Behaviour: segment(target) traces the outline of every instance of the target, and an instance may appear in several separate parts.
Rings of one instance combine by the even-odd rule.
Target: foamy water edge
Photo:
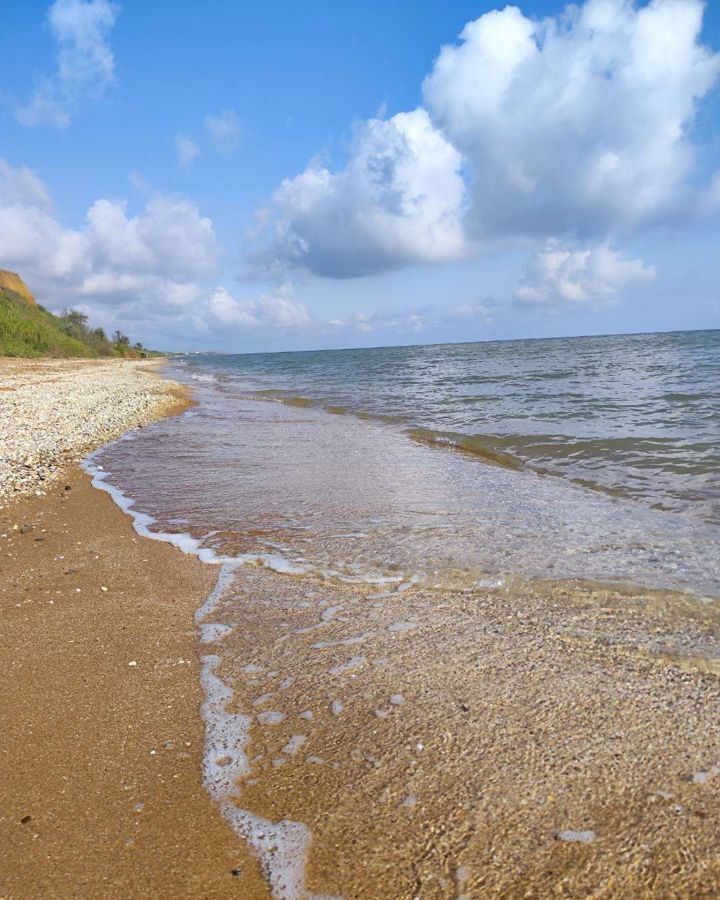
[[[228,711],[235,693],[215,672],[222,659],[216,654],[201,655],[201,682],[204,695],[202,713],[205,729],[203,764],[203,784],[224,818],[236,834],[247,844],[258,859],[273,896],[277,900],[322,900],[319,896],[308,893],[305,887],[307,859],[312,838],[311,830],[302,823],[286,820],[274,823],[240,807],[241,792],[237,780],[248,773],[250,766],[245,750],[252,721],[250,716]],[[98,462],[105,446],[93,452],[81,462],[82,469],[91,477],[93,487],[105,491],[122,511],[131,518],[134,529],[140,536],[172,545],[184,553],[195,556],[203,563],[220,567],[215,586],[195,615],[201,646],[215,642],[226,626],[207,621],[228,590],[238,569],[250,563],[260,564],[283,574],[301,574],[304,570],[273,554],[246,554],[235,558],[218,555],[189,534],[152,531],[149,527],[157,522],[154,517],[134,509],[134,500],[108,481],[109,475]],[[131,440],[133,436],[130,432],[119,440]]]

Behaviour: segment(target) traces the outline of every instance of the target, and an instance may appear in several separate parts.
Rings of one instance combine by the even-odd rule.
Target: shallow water
[[[512,796],[538,795],[524,860],[538,851],[537,878],[545,879],[553,843],[580,843],[590,831],[581,791],[568,798],[552,758],[540,775],[507,724],[510,706],[516,704],[518,737],[534,709],[551,745],[565,726],[563,717],[542,719],[564,692],[568,710],[596,709],[597,741],[604,748],[617,739],[615,722],[584,673],[614,653],[710,673],[720,671],[718,611],[720,592],[720,526],[717,515],[717,390],[709,384],[718,335],[656,336],[551,342],[181,360],[168,374],[192,384],[198,404],[182,416],[157,422],[93,455],[88,467],[134,517],[137,528],[220,566],[217,587],[196,614],[203,654],[206,786],[231,826],[256,851],[276,898],[307,897],[306,881],[352,896],[375,896],[392,869],[396,896],[409,896],[425,878],[432,896],[457,896],[468,878],[480,891],[488,865],[475,811],[496,771],[512,772]],[[468,697],[486,693],[484,718],[497,702],[496,735],[486,747],[482,719],[467,719]],[[448,834],[442,854],[426,856],[420,836],[432,828]],[[589,647],[577,685],[562,680],[563,664]],[[466,397],[472,367],[497,405]],[[568,767],[589,740],[584,725],[568,737]],[[696,367],[696,396],[683,414],[670,389],[686,394]],[[458,819],[448,824],[443,798],[456,793]],[[555,826],[542,798],[563,795]],[[692,706],[695,737],[705,725],[703,701]],[[666,741],[681,725],[663,719],[657,733]],[[507,844],[508,853],[524,833],[525,811]],[[481,418],[494,429],[492,441],[472,430]],[[628,737],[625,768],[633,767],[638,749]],[[663,698],[663,682],[641,695]],[[600,366],[602,341],[613,364]],[[635,695],[620,685],[616,703]],[[467,775],[486,766],[480,785]],[[635,700],[626,709],[630,736]],[[493,804],[505,803],[502,783]],[[616,803],[612,791],[598,809]],[[491,754],[507,744],[499,763]],[[563,820],[574,803],[575,819]]]
[[[423,441],[457,447],[484,459],[513,467],[525,466],[580,481],[590,487],[720,523],[720,331],[553,339],[358,350],[192,357],[189,362],[199,377],[221,377],[256,399],[273,399],[300,406],[320,405],[335,412],[374,416],[397,423]]]
[[[218,554],[262,553],[274,555],[285,564],[331,576],[380,583],[411,582],[440,587],[473,587],[486,579],[519,575],[526,577],[609,579],[715,595],[720,592],[720,526],[697,515],[655,509],[643,502],[586,488],[568,479],[542,475],[526,467],[519,470],[415,440],[398,424],[333,414],[321,408],[250,400],[242,381],[192,381],[200,405],[183,416],[155,424],[128,442],[119,442],[103,454],[115,483],[158,521],[161,530],[186,530]],[[186,378],[187,367],[172,373]]]

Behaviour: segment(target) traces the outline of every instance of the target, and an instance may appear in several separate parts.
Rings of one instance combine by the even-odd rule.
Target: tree
[[[82,339],[87,333],[88,316],[77,310],[66,308],[62,314],[63,326],[66,333],[75,338]]]
[[[128,336],[124,334],[119,330],[116,330],[113,335],[113,339],[116,344],[119,344],[124,346],[128,346],[130,342]]]
[[[74,325],[84,328],[87,327],[88,317],[87,315],[77,310],[70,308],[66,308],[63,313],[63,318]]]

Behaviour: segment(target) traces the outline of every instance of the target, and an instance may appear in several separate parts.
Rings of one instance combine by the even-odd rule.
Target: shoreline
[[[3,726],[0,736],[0,780],[4,786],[0,807],[0,898],[77,897],[269,896],[257,862],[225,823],[202,783],[204,735],[199,654],[194,614],[212,589],[216,572],[193,557],[134,533],[132,520],[75,463],[80,456],[131,429],[188,407],[188,392],[155,376],[157,363],[111,365],[117,388],[136,402],[110,411],[95,432],[64,433],[55,467],[33,468],[29,478],[0,509],[0,690]],[[32,387],[60,374],[60,385],[94,378],[103,363],[1,360],[0,379],[8,387],[8,371]],[[91,402],[112,402],[105,382]]]
[[[195,556],[135,533],[119,497],[92,487],[88,473],[72,466],[64,482],[50,481],[45,495],[19,498],[0,512],[2,615],[0,689],[11,725],[0,737],[0,778],[12,788],[0,802],[0,897],[269,897],[267,851],[281,865],[298,862],[297,840],[287,855],[281,847],[291,825],[300,841],[309,891],[350,897],[621,896],[702,895],[720,882],[715,846],[720,776],[719,681],[684,652],[686,636],[718,657],[715,612],[705,605],[684,618],[666,593],[569,581],[432,593],[420,587],[387,591],[250,565],[237,578]],[[217,794],[203,785],[203,767],[219,780]]]

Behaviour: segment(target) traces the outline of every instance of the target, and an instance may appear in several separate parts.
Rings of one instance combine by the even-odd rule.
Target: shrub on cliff
[[[60,316],[54,315],[39,305],[31,305],[26,298],[10,289],[0,286],[0,356],[31,357],[74,357],[78,358],[113,357],[138,357],[148,354],[138,345],[129,347],[129,341],[121,343],[109,341],[102,328],[90,329],[86,315],[75,310],[67,310]]]

